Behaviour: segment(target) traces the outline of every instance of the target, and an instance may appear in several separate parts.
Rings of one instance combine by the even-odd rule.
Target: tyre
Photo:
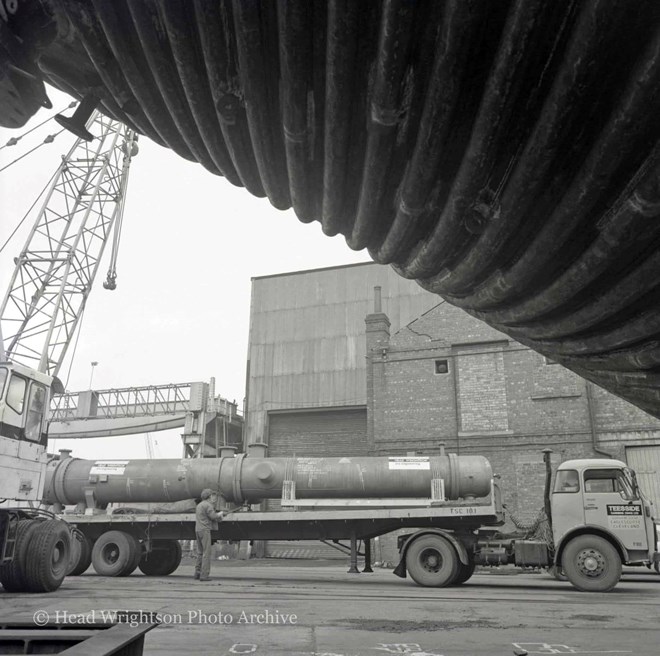
[[[564,582],[569,580],[564,573],[562,568],[558,566],[552,566],[547,568],[547,574],[556,580]]]
[[[564,573],[573,586],[582,591],[597,592],[605,592],[614,588],[620,579],[622,571],[622,564],[620,556],[614,546],[602,537],[590,535],[581,535],[572,539],[565,548],[562,557],[562,568]]]
[[[142,556],[142,545],[139,540],[135,539],[135,547],[131,546],[131,549],[133,553],[133,557],[131,561],[123,571],[117,575],[123,577],[131,575],[138,567]]]
[[[182,551],[180,543],[176,540],[154,540],[152,543],[152,551],[144,553],[139,565],[140,570],[147,576],[165,576],[170,574],[176,570],[180,564],[182,556]]]
[[[102,534],[96,541],[92,550],[92,565],[97,573],[104,576],[125,576],[133,572],[137,564],[136,560],[141,547],[138,541],[131,535],[122,531],[112,531]]]
[[[425,535],[416,539],[408,548],[406,555],[406,568],[413,580],[420,585],[428,587],[444,587],[452,584],[458,575],[460,562],[456,551],[450,542],[442,536],[436,535]]]
[[[22,592],[27,591],[27,585],[25,577],[25,568],[28,546],[39,524],[37,520],[29,519],[19,521],[17,528],[14,556],[12,561],[0,567],[0,582],[7,592]]]
[[[26,588],[28,592],[50,592],[59,588],[66,575],[70,563],[71,543],[71,536],[68,525],[61,520],[53,519],[40,522],[35,530],[27,548],[25,572]]]
[[[92,543],[86,536],[82,535],[72,536],[72,554],[69,569],[66,576],[78,576],[84,573],[89,567],[91,563],[92,553]]]
[[[459,585],[464,583],[471,578],[474,573],[476,565],[475,561],[471,561],[466,565],[459,561],[459,566],[458,571],[456,577],[451,585]]]

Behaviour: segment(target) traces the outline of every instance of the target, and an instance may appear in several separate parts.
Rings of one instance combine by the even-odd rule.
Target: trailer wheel
[[[71,541],[71,536],[68,525],[61,520],[54,519],[44,521],[39,523],[29,543],[26,556],[25,576],[27,592],[50,592],[58,589],[66,575],[70,563]]]
[[[142,556],[142,545],[137,538],[135,540],[135,548],[131,547],[133,551],[133,558],[126,568],[118,576],[129,576],[137,569]]]
[[[92,564],[96,572],[101,575],[114,577],[129,575],[136,567],[136,555],[140,549],[139,542],[131,535],[122,531],[113,530],[102,534],[96,541],[92,550]]]
[[[458,572],[455,578],[451,585],[459,585],[464,583],[471,578],[474,573],[476,567],[476,563],[471,559],[467,565],[459,561]]]
[[[70,564],[70,570],[67,572],[67,576],[78,576],[84,573],[90,566],[92,558],[92,543],[86,536],[82,535],[72,537],[72,554]]]
[[[176,540],[171,540],[154,540],[152,543],[152,551],[144,553],[139,565],[140,570],[147,576],[166,576],[172,573],[179,567],[182,556],[182,551],[180,543]]]
[[[25,577],[25,569],[27,549],[34,533],[38,526],[39,522],[32,519],[20,520],[17,527],[16,540],[14,548],[14,557],[12,561],[0,567],[0,582],[7,592],[22,592],[27,590],[27,585]]]
[[[444,587],[452,584],[458,575],[460,562],[456,551],[449,541],[438,535],[425,535],[415,539],[408,548],[406,556],[406,567],[413,580],[420,585],[430,587]]]
[[[600,536],[588,535],[581,535],[572,539],[565,548],[562,557],[562,568],[564,573],[573,586],[582,591],[599,592],[605,592],[614,588],[620,579],[622,571],[622,562],[617,550],[606,540]]]

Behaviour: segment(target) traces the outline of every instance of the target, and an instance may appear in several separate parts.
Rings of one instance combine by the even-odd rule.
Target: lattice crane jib
[[[52,376],[57,375],[81,316],[113,227],[121,222],[131,160],[136,153],[136,134],[121,123],[94,112],[87,123],[87,129],[94,137],[93,142],[79,138],[62,161],[50,186],[22,251],[17,259],[14,273],[0,309],[0,325],[7,356],[11,359],[28,365]]]

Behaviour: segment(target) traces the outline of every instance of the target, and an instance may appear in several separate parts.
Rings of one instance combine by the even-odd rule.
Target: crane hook
[[[115,290],[117,285],[116,284],[116,279],[117,277],[116,272],[111,272],[113,273],[108,272],[106,280],[103,284],[104,289],[111,290]]]

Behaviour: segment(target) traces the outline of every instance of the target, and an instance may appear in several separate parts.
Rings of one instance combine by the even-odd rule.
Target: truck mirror
[[[634,474],[630,469],[624,469],[618,479],[620,485],[620,489],[619,491],[622,499],[630,501],[638,499],[637,487]]]

